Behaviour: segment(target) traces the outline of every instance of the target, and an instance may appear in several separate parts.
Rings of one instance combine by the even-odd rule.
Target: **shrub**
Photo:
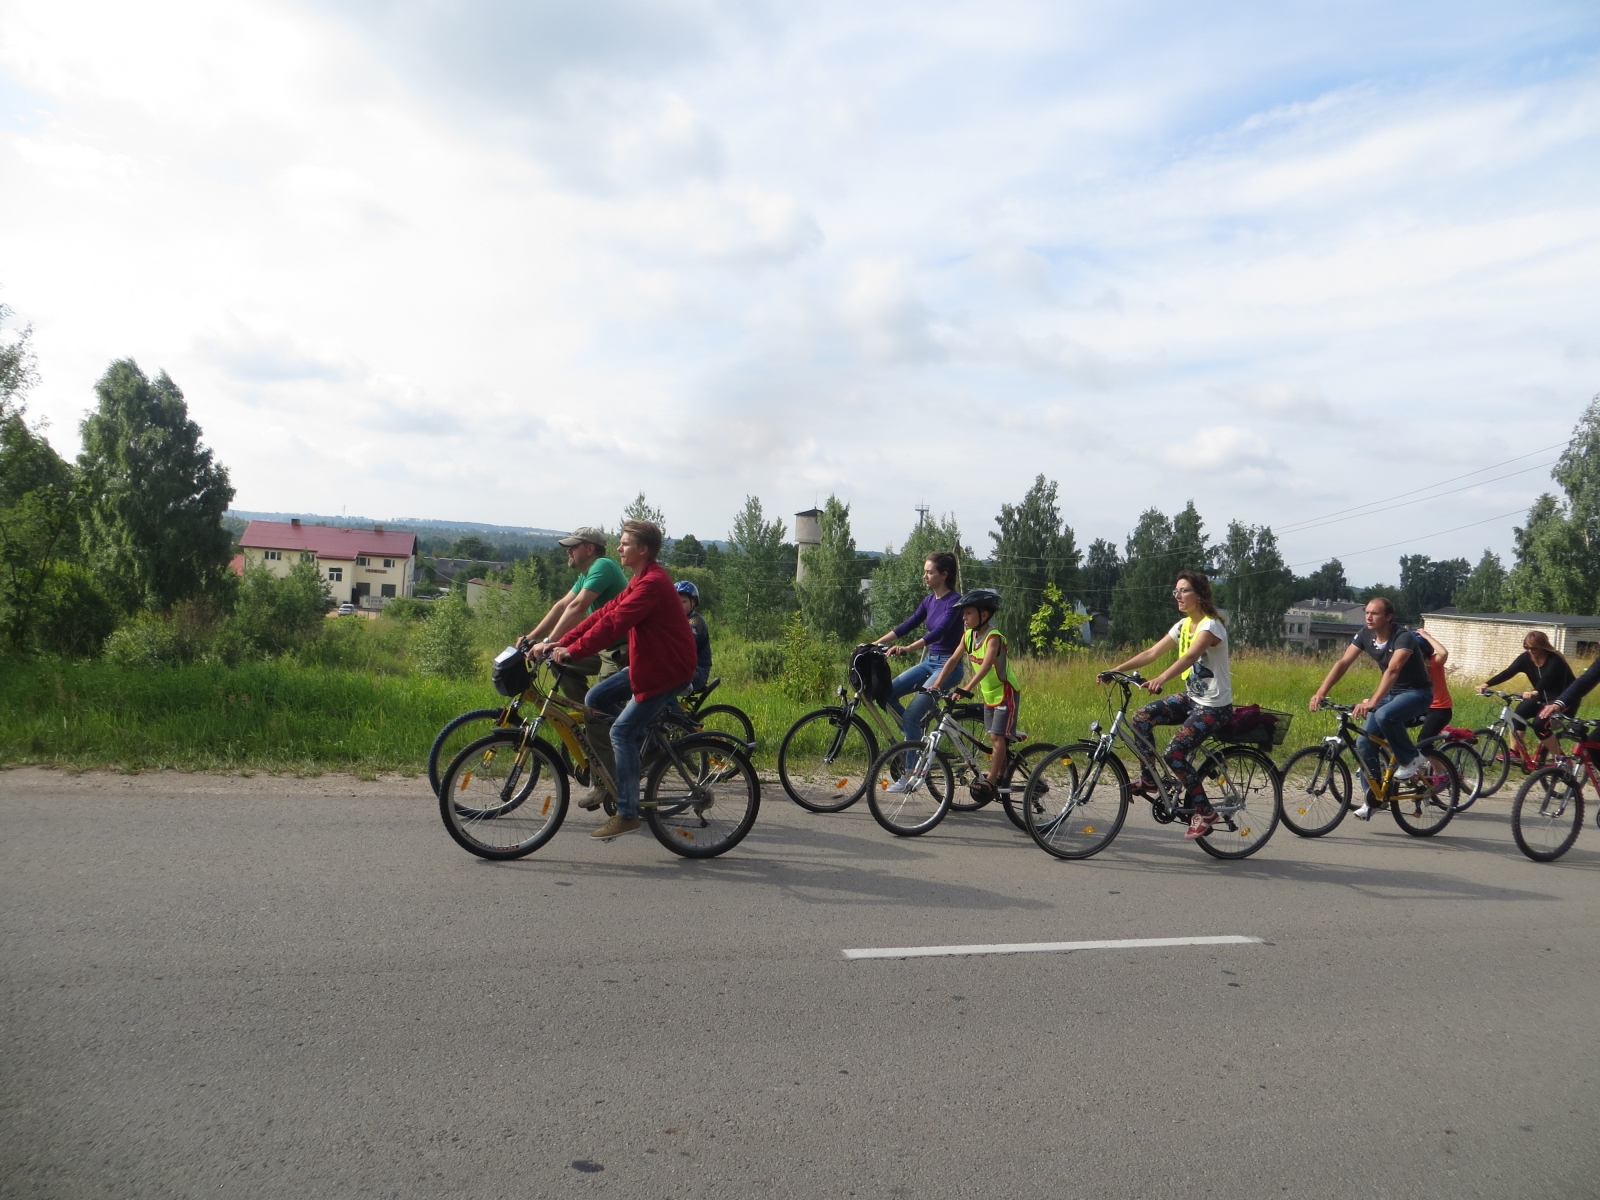
[[[474,627],[473,616],[465,601],[463,591],[435,603],[435,611],[423,625],[413,648],[413,660],[417,670],[424,674],[454,679],[465,678],[478,670],[477,656],[474,650]]]
[[[782,665],[778,680],[779,689],[792,700],[807,701],[824,699],[837,674],[835,646],[811,635],[801,614],[794,613],[785,627],[782,643]]]

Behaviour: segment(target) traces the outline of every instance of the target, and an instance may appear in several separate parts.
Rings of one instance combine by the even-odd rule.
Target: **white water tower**
[[[794,534],[798,552],[795,578],[797,583],[804,577],[804,552],[806,548],[820,546],[821,537],[820,526],[821,509],[813,508],[795,514]]]

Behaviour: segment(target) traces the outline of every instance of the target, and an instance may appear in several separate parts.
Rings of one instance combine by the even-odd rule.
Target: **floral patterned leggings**
[[[1190,766],[1189,758],[1195,748],[1224,725],[1232,715],[1233,705],[1213,707],[1199,705],[1187,695],[1181,693],[1153,701],[1137,711],[1129,722],[1139,735],[1154,745],[1153,728],[1158,725],[1182,725],[1181,730],[1171,739],[1164,757],[1176,778],[1184,786],[1186,799],[1202,791],[1202,784]],[[1147,770],[1142,774],[1146,782],[1154,783]]]

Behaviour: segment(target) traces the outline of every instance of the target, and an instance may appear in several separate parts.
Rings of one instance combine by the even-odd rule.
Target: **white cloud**
[[[1445,475],[1564,437],[1596,383],[1592,315],[1600,298],[1600,89],[1592,62],[1569,52],[1588,28],[1567,9],[1367,5],[1335,17],[1227,4],[1191,13],[1164,6],[744,4],[733,0],[466,0],[463,4],[164,0],[134,9],[93,0],[12,0],[0,14],[0,246],[5,300],[34,324],[44,380],[33,409],[72,431],[106,362],[124,354],[175,375],[249,508],[422,513],[553,527],[609,518],[642,487],[677,527],[719,537],[747,490],[786,513],[833,489],[853,501],[858,541],[873,546],[904,537],[916,498],[959,512],[974,541],[1038,471],[1058,479],[1079,539],[1121,536],[1149,503],[1173,511],[1193,495],[1213,529],[1233,518],[1280,526],[1350,505],[1421,471]],[[949,441],[977,419],[1005,432],[1004,470],[949,476]],[[1293,539],[1285,552],[1304,559],[1389,540],[1382,519]],[[1466,494],[1407,517],[1419,534],[1505,510],[1507,496]],[[1398,421],[1449,428],[1424,458],[1370,437]],[[1437,556],[1508,544],[1509,522],[1416,548]],[[504,471],[485,446],[524,454],[529,470]],[[1393,575],[1384,551],[1352,576]],[[1129,489],[1131,464],[1165,465]]]

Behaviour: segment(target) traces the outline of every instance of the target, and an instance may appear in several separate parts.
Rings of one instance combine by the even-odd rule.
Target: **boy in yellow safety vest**
[[[965,593],[959,600],[965,629],[958,653],[950,656],[931,688],[940,691],[946,678],[953,670],[958,674],[969,659],[976,670],[973,679],[952,694],[965,697],[979,692],[984,704],[984,729],[992,737],[992,758],[986,781],[990,789],[996,788],[1004,775],[1010,738],[1015,734],[1020,697],[1009,668],[1007,642],[1003,634],[993,627],[993,618],[1001,603],[1000,593],[992,589],[980,588]]]

